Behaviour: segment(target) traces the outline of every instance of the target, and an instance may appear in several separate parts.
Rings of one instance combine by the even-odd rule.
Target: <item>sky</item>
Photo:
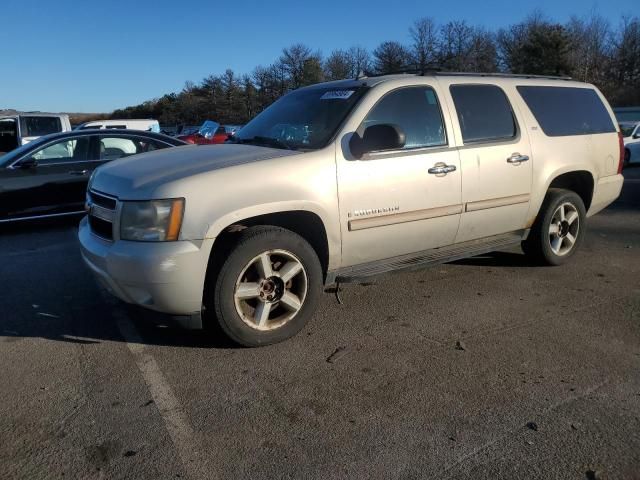
[[[250,73],[258,64],[267,65],[276,60],[284,47],[301,42],[328,55],[333,49],[359,45],[372,50],[382,41],[391,40],[410,43],[408,29],[415,19],[429,15],[441,24],[451,20],[461,20],[490,29],[495,29],[519,22],[536,8],[555,21],[564,22],[573,15],[584,16],[594,10],[617,25],[623,15],[632,15],[633,2],[591,2],[587,0],[552,0],[537,2],[481,0],[458,0],[454,2],[406,0],[385,1],[379,0],[310,0],[244,1],[152,0],[0,0],[0,43],[3,47],[0,57],[0,109],[9,108],[58,112],[107,112],[181,90],[186,80],[197,81],[230,68],[239,74]]]

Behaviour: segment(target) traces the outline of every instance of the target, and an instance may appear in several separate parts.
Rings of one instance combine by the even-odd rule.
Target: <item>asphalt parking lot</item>
[[[155,326],[102,292],[80,260],[75,233],[77,220],[5,227],[0,236],[0,478],[247,478],[504,478],[551,479],[640,478],[640,168],[628,169],[622,197],[613,206],[589,221],[589,232],[583,247],[570,264],[555,268],[530,266],[519,251],[502,252],[417,272],[385,276],[370,284],[345,287],[342,306],[329,294],[311,324],[298,337],[278,345],[256,349],[239,349],[212,335]]]

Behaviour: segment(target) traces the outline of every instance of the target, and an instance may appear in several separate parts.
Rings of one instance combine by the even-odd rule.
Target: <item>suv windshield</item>
[[[322,148],[331,140],[346,117],[369,88],[360,86],[342,88],[336,86],[304,89],[292,92],[278,100],[240,130],[231,142],[261,145],[275,148],[312,150]]]

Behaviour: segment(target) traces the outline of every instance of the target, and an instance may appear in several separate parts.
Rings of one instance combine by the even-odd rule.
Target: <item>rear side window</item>
[[[457,113],[462,133],[464,143],[484,142],[505,140],[513,138],[517,135],[517,129],[511,106],[504,92],[498,87],[494,85],[451,85],[450,90]]]
[[[439,104],[434,89],[427,87],[408,87],[393,91],[385,95],[370,111],[363,123],[365,128],[377,124],[395,124],[404,132],[406,140],[404,149],[411,149],[446,145],[446,133]]]
[[[62,128],[60,119],[56,117],[45,117],[36,116],[32,117],[21,117],[21,133],[22,137],[40,136],[44,136],[49,134],[61,132]]]
[[[517,89],[547,136],[566,136],[616,132],[615,127],[607,110],[594,90],[587,88],[535,86],[518,86]]]
[[[170,146],[152,139],[140,137],[119,137],[99,136],[99,160],[105,161],[109,161],[128,156],[166,148]]]

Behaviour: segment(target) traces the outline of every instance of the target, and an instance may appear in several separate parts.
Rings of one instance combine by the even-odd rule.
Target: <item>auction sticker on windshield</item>
[[[347,99],[355,92],[352,90],[336,90],[334,91],[328,91],[323,94],[320,98],[321,100],[338,99]]]

